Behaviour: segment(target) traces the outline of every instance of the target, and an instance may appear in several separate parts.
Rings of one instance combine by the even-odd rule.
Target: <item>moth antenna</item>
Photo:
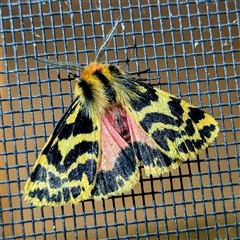
[[[104,48],[108,46],[111,39],[112,39],[113,35],[114,32],[119,22],[119,20],[117,20],[114,26],[110,32],[108,34],[106,39],[101,46],[95,58],[95,62],[100,62],[101,59],[104,53]]]
[[[81,65],[69,62],[64,62],[49,60],[45,60],[33,57],[33,59],[39,62],[46,64],[46,65],[55,66],[68,70],[73,70],[80,71],[84,69],[84,65]]]

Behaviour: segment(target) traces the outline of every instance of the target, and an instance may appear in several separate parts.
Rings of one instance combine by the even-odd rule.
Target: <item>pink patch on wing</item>
[[[132,148],[134,142],[140,142],[145,144],[151,148],[158,148],[157,145],[138,124],[134,120],[126,111],[122,106],[118,105],[114,105],[107,111],[106,111],[102,117],[102,126],[101,137],[102,155],[99,170],[103,170],[108,171],[113,169],[120,152],[121,151],[130,146]]]
[[[140,142],[145,144],[152,148],[158,148],[157,144],[150,138],[147,134],[134,120],[127,112],[126,114],[127,118],[127,122],[129,129],[131,138],[131,142]]]
[[[105,112],[102,118],[101,142],[102,150],[102,155],[99,170],[103,170],[108,171],[113,169],[116,161],[119,156],[119,152],[129,146],[128,140],[129,138],[129,130],[127,120],[125,113],[126,113],[124,109],[113,105],[112,108]]]

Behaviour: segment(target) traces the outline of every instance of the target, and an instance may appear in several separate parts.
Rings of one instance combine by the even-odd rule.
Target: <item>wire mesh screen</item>
[[[1,20],[0,76],[1,86],[1,165],[0,184],[1,222],[1,239],[139,239],[236,239],[240,237],[239,174],[240,119],[239,115],[240,39],[239,34],[240,24],[238,0],[224,1],[166,1],[143,0],[107,1],[88,0],[82,1],[17,1],[1,0],[0,6]],[[219,136],[211,146],[197,157],[182,164],[180,168],[159,178],[146,176],[142,167],[140,181],[130,192],[101,201],[87,200],[76,205],[67,205],[63,207],[48,207],[36,208],[24,200],[22,191],[38,155],[52,130],[74,98],[74,81],[68,82],[59,80],[68,77],[64,70],[38,64],[32,57],[88,64],[94,60],[95,54],[118,17],[120,22],[112,40],[105,52],[103,61],[116,64],[129,73],[150,68],[148,72],[140,76],[149,79],[149,84],[157,84],[161,89],[176,95],[209,113],[217,120],[221,129]],[[158,77],[157,81],[152,79]]]

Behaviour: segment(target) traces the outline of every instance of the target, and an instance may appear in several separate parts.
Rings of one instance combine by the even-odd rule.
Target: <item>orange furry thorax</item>
[[[88,81],[86,82],[91,81],[92,78],[95,78],[94,75],[95,72],[98,71],[102,72],[109,80],[113,80],[113,77],[109,70],[109,64],[97,63],[98,62],[93,62],[91,63],[85,67],[83,71],[81,72],[80,79],[83,80]]]
[[[91,63],[85,67],[83,71],[81,72],[81,76],[80,78],[85,80],[86,79],[87,79],[93,75],[96,70],[100,70],[104,68],[107,68],[108,65],[106,64],[94,62]]]

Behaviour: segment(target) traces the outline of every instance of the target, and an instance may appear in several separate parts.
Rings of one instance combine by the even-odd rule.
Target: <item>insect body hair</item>
[[[76,83],[75,92],[76,97],[79,97],[88,110],[92,115],[97,113],[102,114],[113,104],[125,104],[131,100],[129,99],[134,99],[138,98],[137,87],[136,83],[117,67],[115,65],[103,64],[94,62],[85,67],[85,68],[82,72],[77,84]]]

